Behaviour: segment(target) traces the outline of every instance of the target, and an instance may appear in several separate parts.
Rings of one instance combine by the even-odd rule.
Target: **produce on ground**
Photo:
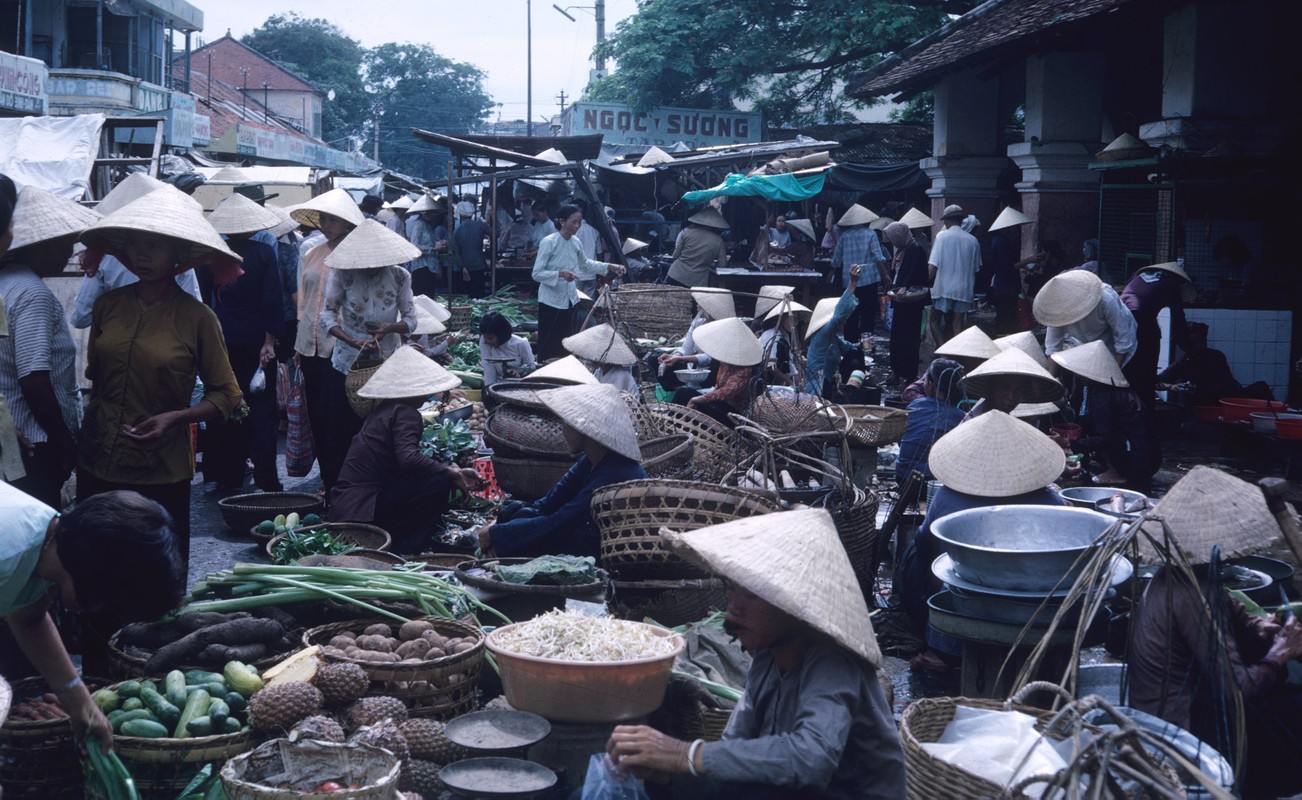
[[[641,623],[615,619],[593,617],[576,612],[556,610],[539,616],[532,620],[495,633],[492,641],[500,649],[521,655],[575,662],[615,662],[669,655],[678,647],[673,637],[657,635],[651,626]]]
[[[356,545],[338,538],[325,528],[304,528],[296,530],[291,530],[278,542],[273,550],[272,560],[275,564],[286,565],[295,563],[298,559],[313,555],[342,555],[357,549]]]
[[[247,711],[249,699],[262,685],[257,669],[233,660],[220,673],[202,670],[172,670],[161,680],[129,680],[95,692],[92,697],[105,714],[116,735],[143,738],[192,738],[235,733],[248,729]]]
[[[315,513],[308,514],[300,519],[300,515],[295,511],[287,515],[281,514],[272,519],[260,522],[257,527],[257,532],[261,535],[270,537],[289,533],[300,527],[306,527],[318,525],[325,521]]]
[[[496,573],[503,582],[513,584],[544,585],[558,586],[591,584],[597,580],[596,565],[595,559],[589,556],[546,555],[521,564],[508,565],[497,562],[487,562],[484,567]]]

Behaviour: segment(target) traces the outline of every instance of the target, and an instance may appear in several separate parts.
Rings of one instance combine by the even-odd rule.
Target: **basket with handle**
[[[726,609],[726,584],[719,578],[692,578],[675,580],[611,581],[612,597],[609,603],[611,614],[618,618],[636,621],[652,619],[663,625],[674,627],[698,621],[710,615],[713,611]]]
[[[0,784],[8,798],[54,798],[60,800],[80,800],[84,795],[81,761],[68,718],[31,720],[10,716],[0,728]],[[41,677],[30,677],[17,680],[11,685],[13,707],[21,705],[27,698],[46,694],[51,691]],[[110,683],[106,680],[85,677],[84,682],[91,692]]]
[[[549,411],[501,404],[490,413],[484,425],[484,441],[494,452],[515,458],[537,457],[548,458],[563,458],[569,455],[569,447],[564,438],[564,423],[554,414]]]
[[[345,378],[345,389],[348,402],[353,411],[360,417],[364,418],[383,401],[379,399],[364,398],[359,396],[358,392],[383,364],[385,359],[377,355],[373,356],[359,354],[350,367]]]
[[[898,442],[903,435],[907,426],[908,411],[875,405],[842,405],[832,407],[832,413],[842,414],[852,421],[847,433],[853,445],[864,447],[879,447]]]
[[[733,431],[712,417],[685,406],[669,403],[657,403],[649,406],[661,435],[688,433],[693,440],[693,455],[694,477],[701,481],[717,482],[735,466],[739,448],[739,442]]]
[[[689,289],[662,285],[646,284],[625,284],[617,291],[608,293],[607,297],[613,299],[612,319],[615,328],[630,340],[642,339],[679,338],[689,326],[695,314],[695,306]]]
[[[680,433],[639,442],[642,459],[641,465],[648,476],[653,478],[690,479],[692,472],[692,461],[693,443],[689,434]]]

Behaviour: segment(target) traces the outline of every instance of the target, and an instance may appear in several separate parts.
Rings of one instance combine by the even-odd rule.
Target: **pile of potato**
[[[472,414],[466,421],[469,428],[476,433],[482,433],[489,413],[482,402],[473,402],[474,410]]]
[[[475,637],[448,637],[438,632],[429,621],[417,620],[402,624],[399,628],[383,623],[371,624],[359,633],[345,632],[333,636],[323,650],[328,655],[364,662],[385,663],[418,663],[466,652],[474,648],[478,642]]]

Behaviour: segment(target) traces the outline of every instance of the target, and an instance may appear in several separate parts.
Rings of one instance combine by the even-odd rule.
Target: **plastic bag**
[[[263,367],[259,366],[250,381],[249,388],[250,394],[256,394],[265,391],[266,387],[266,377]]]
[[[302,372],[295,368],[290,371],[289,389],[286,405],[287,427],[285,450],[285,460],[287,475],[291,477],[305,477],[310,473],[315,457],[314,446],[307,408],[307,403]]]
[[[631,775],[620,775],[607,754],[599,753],[590,757],[588,770],[583,785],[582,800],[649,800],[649,796],[641,780]]]

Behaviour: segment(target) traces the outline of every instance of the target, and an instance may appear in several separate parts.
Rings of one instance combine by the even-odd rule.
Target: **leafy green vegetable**
[[[463,454],[473,453],[476,448],[476,442],[474,434],[464,420],[451,421],[444,419],[426,423],[422,436],[420,446],[424,454],[445,464],[455,464]]]
[[[355,545],[341,541],[324,528],[312,529],[298,529],[289,533],[277,544],[273,551],[273,563],[280,565],[294,564],[298,559],[311,555],[337,555],[346,553],[356,549]]]
[[[506,583],[538,585],[573,585],[593,583],[596,579],[595,559],[589,556],[583,557],[555,555],[545,555],[519,565],[498,564],[495,569],[500,579]]]

